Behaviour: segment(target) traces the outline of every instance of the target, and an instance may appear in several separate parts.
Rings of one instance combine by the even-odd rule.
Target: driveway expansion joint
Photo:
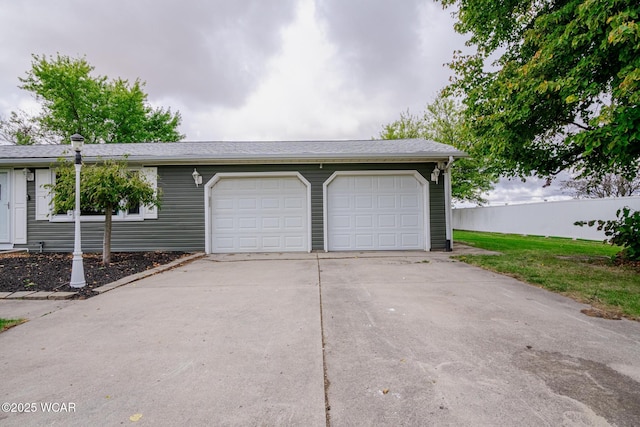
[[[322,299],[322,284],[321,277],[320,258],[316,255],[318,274],[319,309],[320,315],[321,342],[322,348],[323,379],[324,381],[324,393],[325,413],[326,427],[330,427],[331,425],[330,409],[331,409],[328,396],[330,381],[328,377],[328,373],[326,361],[326,348],[325,350],[326,342],[324,328],[323,308]]]

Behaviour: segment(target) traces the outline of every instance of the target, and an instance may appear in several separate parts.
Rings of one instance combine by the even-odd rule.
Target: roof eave
[[[451,157],[458,158],[469,157],[466,153],[458,151],[447,153],[421,153],[417,154],[403,153],[368,155],[304,155],[293,156],[265,155],[248,157],[226,156],[211,158],[196,156],[175,157],[171,156],[139,156],[131,155],[125,157],[129,163],[144,163],[158,165],[187,164],[289,164],[304,163],[308,164],[331,163],[421,163],[447,160]],[[59,161],[61,157],[43,157],[41,158],[0,158],[0,165],[5,165],[13,167],[40,166],[55,164]],[[113,159],[122,158],[126,156],[84,156],[83,160],[88,163],[93,163],[109,158]]]

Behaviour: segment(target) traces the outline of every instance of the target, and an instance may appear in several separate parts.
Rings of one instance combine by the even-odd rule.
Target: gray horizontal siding
[[[156,220],[146,220],[142,222],[113,222],[112,251],[138,251],[157,250],[180,251],[203,251],[205,246],[204,185],[195,188],[192,176],[193,166],[158,166],[158,186],[162,192],[162,205]],[[245,165],[197,166],[198,171],[202,176],[205,185],[216,173],[298,171],[311,183],[312,249],[324,250],[323,207],[323,184],[335,171],[416,170],[428,180],[434,164],[403,164],[383,163],[379,164],[326,164],[321,168],[319,164],[299,165]],[[73,251],[74,223],[56,223],[35,220],[35,182],[28,182],[28,192],[31,196],[28,202],[28,245],[22,245],[36,251],[39,247],[38,242],[43,241],[45,251]],[[445,249],[444,181],[441,177],[438,184],[429,181],[431,249]],[[103,223],[86,223],[82,224],[82,249],[86,252],[99,252],[102,248]]]
[[[431,250],[446,250],[446,215],[444,199],[444,177],[440,176],[437,184],[430,181],[430,202],[429,200],[430,213]],[[433,168],[429,169],[429,176]]]
[[[196,188],[191,175],[192,170],[187,167],[158,167],[158,186],[162,192],[162,205],[156,220],[134,221],[130,222],[114,221],[112,231],[112,251],[146,251],[151,250],[174,251],[201,251],[204,247],[204,226],[203,187]],[[73,251],[74,224],[35,220],[35,182],[28,182],[28,192],[31,196],[28,202],[28,245],[22,245],[36,251],[39,247],[38,241],[43,241],[45,251]],[[87,252],[98,252],[102,250],[104,226],[102,222],[83,222],[81,226],[82,232],[82,251]]]

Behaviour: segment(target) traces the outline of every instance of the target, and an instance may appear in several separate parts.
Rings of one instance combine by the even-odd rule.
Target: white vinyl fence
[[[585,239],[590,240],[605,240],[604,231],[597,231],[596,226],[592,227],[585,226],[580,227],[573,225],[575,221],[586,220],[607,220],[616,218],[616,211],[621,208],[627,206],[634,210],[640,210],[640,197],[632,197],[597,199],[584,199],[513,205],[453,209],[453,228],[458,230],[481,231],[529,235],[550,236]]]

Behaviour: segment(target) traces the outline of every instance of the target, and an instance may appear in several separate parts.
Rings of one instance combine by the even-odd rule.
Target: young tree
[[[487,165],[480,153],[475,151],[473,138],[465,124],[461,107],[451,99],[440,96],[432,103],[427,105],[426,109],[421,116],[413,115],[408,111],[400,114],[400,119],[384,126],[378,137],[382,139],[422,138],[450,145],[473,155],[469,158],[458,159],[452,166],[452,197],[457,200],[481,204],[487,202],[481,195],[492,189],[498,177]]]
[[[640,29],[639,21],[640,3],[635,0],[573,0],[515,0],[506,2],[479,0],[438,0],[445,6],[457,6],[455,30],[462,34],[469,34],[468,46],[477,48],[472,54],[455,53],[451,66],[457,75],[449,87],[449,92],[464,96],[467,121],[494,163],[508,174],[524,176],[534,173],[542,177],[552,177],[560,171],[571,168],[587,176],[609,172],[621,172],[630,177],[635,176],[640,155]]]
[[[158,192],[140,173],[128,169],[126,161],[107,160],[103,163],[83,166],[81,177],[81,193],[80,198],[81,210],[104,213],[103,264],[107,266],[110,264],[111,254],[112,217],[114,211],[123,210],[144,206],[160,206],[160,196]],[[56,182],[49,186],[52,196],[53,207],[55,212],[66,212],[75,209],[75,172],[74,165],[70,162],[63,162],[56,169]]]
[[[94,76],[90,73],[95,69],[83,58],[75,59],[57,54],[56,58],[34,55],[31,69],[21,81],[21,88],[34,94],[35,98],[41,102],[42,112],[37,116],[26,121],[36,123],[40,130],[31,134],[30,143],[50,143],[46,138],[48,133],[55,135],[58,143],[65,143],[71,134],[78,133],[84,136],[86,143],[159,142],[177,141],[185,137],[177,131],[181,118],[179,113],[171,113],[170,109],[152,108],[147,101],[147,94],[143,91],[144,83],[138,80],[132,83],[121,79],[109,80],[104,76]],[[14,132],[15,138],[8,140],[16,142],[18,133]]]

